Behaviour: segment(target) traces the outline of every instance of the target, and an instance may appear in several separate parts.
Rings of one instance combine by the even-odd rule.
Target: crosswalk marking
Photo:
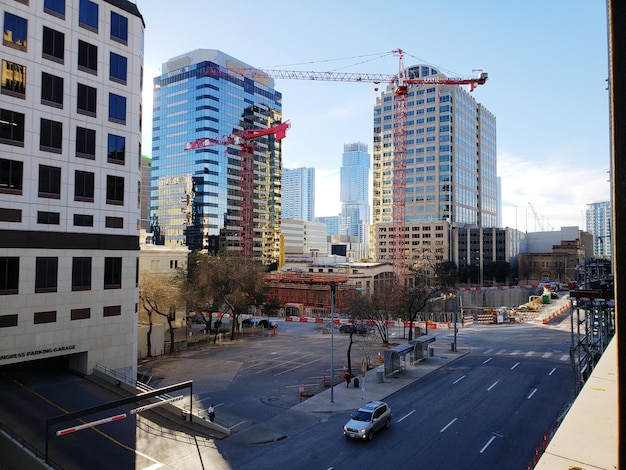
[[[547,359],[553,356],[553,352],[545,352],[529,351],[524,354],[525,357],[531,357],[539,354],[542,359]],[[499,349],[494,355],[503,355],[507,354],[510,356],[515,356],[523,353],[522,351],[516,350],[509,352],[505,349]],[[570,358],[568,354],[563,354],[557,359],[560,361],[568,361]],[[488,355],[494,352],[495,350],[493,347],[484,351],[484,355]]]

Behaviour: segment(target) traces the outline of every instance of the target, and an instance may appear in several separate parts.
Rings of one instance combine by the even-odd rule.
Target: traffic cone
[[[382,362],[382,356],[380,352],[378,352],[378,357],[377,355],[378,363],[381,364]]]

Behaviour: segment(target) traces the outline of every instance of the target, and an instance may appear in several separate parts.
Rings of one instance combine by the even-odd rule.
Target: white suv
[[[387,403],[380,401],[371,401],[358,409],[356,412],[351,415],[351,419],[345,424],[343,432],[346,437],[350,437],[371,440],[373,439],[374,433],[383,427],[389,428],[391,424],[391,410]]]

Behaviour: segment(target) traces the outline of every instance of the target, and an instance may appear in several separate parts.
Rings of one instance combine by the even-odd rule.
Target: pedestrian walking
[[[213,403],[211,403],[211,404],[208,408],[207,413],[208,411],[208,416],[210,421],[213,422],[215,418],[215,408]]]

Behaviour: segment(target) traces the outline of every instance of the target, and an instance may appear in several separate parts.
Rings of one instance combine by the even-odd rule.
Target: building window
[[[122,275],[122,257],[105,257],[104,276],[104,289],[121,289]]]
[[[98,50],[97,46],[91,44],[81,40],[79,40],[78,49],[78,70],[96,75],[97,75],[97,70],[98,60],[97,56]]]
[[[127,81],[127,58],[112,52],[110,54],[110,80],[122,84],[126,85]]]
[[[11,110],[0,109],[0,143],[24,147],[24,131],[25,115]]]
[[[9,315],[0,315],[0,328],[11,327],[17,326],[18,324],[18,315],[16,314],[13,314]]]
[[[108,134],[108,163],[125,164],[125,137],[111,134]]]
[[[105,219],[105,227],[108,228],[119,228],[119,229],[123,228],[123,224],[124,220],[122,217],[111,217],[107,216]]]
[[[111,12],[111,39],[121,43],[127,46],[128,34],[128,18],[119,14],[115,12]]]
[[[49,74],[45,72],[42,72],[41,89],[41,104],[51,106],[62,109],[63,105],[64,92],[63,89],[63,78]]]
[[[116,316],[120,316],[121,314],[121,305],[117,305],[115,306],[105,306],[103,309],[103,316],[105,317]]]
[[[72,260],[72,291],[78,291],[91,290],[92,268],[92,258],[88,257],[74,257]]]
[[[73,224],[74,226],[83,227],[93,227],[93,216],[91,215],[79,214],[74,214],[73,219]]]
[[[98,33],[98,4],[89,0],[80,0],[79,9],[79,26],[87,29],[93,32]]]
[[[111,175],[107,175],[106,202],[107,204],[120,205],[124,205],[124,178]]]
[[[34,315],[34,324],[53,323],[57,322],[56,321],[57,313],[56,311],[48,311],[44,312],[35,312]]]
[[[61,175],[61,168],[44,165],[39,165],[39,180],[38,195],[39,197],[48,198],[60,199]]]
[[[120,124],[126,124],[126,97],[121,96],[113,93],[109,93],[109,121]]]
[[[79,158],[85,158],[95,160],[96,135],[96,131],[92,129],[77,127],[76,136],[76,156]]]
[[[78,85],[78,96],[77,113],[96,118],[97,89],[80,83]]]
[[[19,276],[19,257],[0,257],[0,295],[5,295],[18,294]]]
[[[44,12],[52,15],[65,20],[65,0],[44,0]]]
[[[40,120],[40,150],[49,152],[58,153],[62,153],[62,123],[42,118]]]
[[[77,309],[72,309],[71,312],[71,320],[75,320],[88,319],[90,318],[90,308],[81,308]]]
[[[64,33],[52,29],[45,26],[43,26],[43,33],[42,57],[55,62],[63,64],[64,62]]]
[[[19,98],[25,98],[26,78],[26,67],[22,65],[13,62],[2,60],[1,92],[1,93]]]
[[[5,11],[4,19],[3,40],[3,44],[6,46],[23,51],[27,51],[27,27],[28,23],[26,19],[20,17]]]
[[[23,162],[0,158],[0,193],[22,195],[23,179]]]
[[[58,258],[54,257],[38,257],[36,260],[35,287],[35,293],[57,292],[57,280]]]
[[[60,213],[55,212],[37,211],[37,224],[57,225],[61,224],[60,223]]]
[[[94,202],[94,173],[77,170],[75,170],[74,199],[75,201],[84,202]]]

